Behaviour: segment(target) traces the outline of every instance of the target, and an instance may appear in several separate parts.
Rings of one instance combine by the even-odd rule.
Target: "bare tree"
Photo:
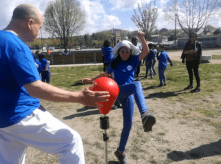
[[[158,16],[158,8],[156,6],[156,0],[151,0],[150,2],[145,5],[142,4],[144,3],[138,4],[138,9],[139,13],[138,15],[135,9],[134,10],[134,14],[131,19],[138,28],[139,30],[144,31],[145,31],[145,37],[146,39],[150,39],[151,35],[152,32],[155,27],[156,20]]]
[[[164,15],[166,19],[172,20],[176,22],[177,21],[179,25],[184,32],[189,35],[192,32],[201,33],[209,20],[209,18],[211,18],[215,12],[217,12],[220,7],[221,2],[219,1],[221,0],[172,0],[170,1],[169,1],[164,9],[165,15]]]
[[[59,38],[65,49],[65,52],[67,52],[67,46],[69,42],[70,37],[77,33],[81,30],[83,29],[85,22],[85,17],[84,13],[81,9],[80,4],[77,0],[54,0],[56,1],[51,1],[46,9],[44,16],[45,21],[44,22],[44,26],[45,30],[54,36],[58,38]]]

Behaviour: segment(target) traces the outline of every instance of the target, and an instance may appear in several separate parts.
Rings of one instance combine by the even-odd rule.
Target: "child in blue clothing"
[[[152,68],[155,56],[156,56],[155,53],[155,52],[152,48],[153,45],[150,43],[149,45],[148,43],[149,49],[150,50],[148,56],[146,58],[146,73],[144,77],[145,78],[147,78],[149,70],[150,70],[150,75],[152,79],[153,77],[153,72]]]
[[[41,64],[40,63],[41,74],[41,78],[42,82],[50,83],[50,79],[51,75],[49,66],[50,62],[51,61],[49,61],[46,59],[45,59],[43,54],[39,54],[39,60]]]
[[[137,32],[137,36],[142,43],[143,48],[141,52],[138,47],[134,46],[131,42],[124,40],[118,43],[113,49],[114,58],[115,57],[109,66],[106,72],[102,73],[95,77],[91,79],[87,78],[83,79],[83,84],[91,83],[98,78],[102,77],[106,77],[113,72],[115,80],[119,86],[120,90],[117,100],[122,104],[123,116],[123,127],[120,140],[119,146],[114,154],[118,159],[121,164],[127,164],[127,161],[125,153],[126,146],[132,126],[133,115],[134,111],[134,105],[133,94],[141,116],[143,127],[145,132],[148,132],[152,130],[152,126],[155,124],[156,120],[154,116],[150,114],[145,102],[145,100],[142,89],[141,83],[138,81],[134,81],[134,76],[136,68],[141,62],[144,57],[148,54],[149,50],[146,42],[144,36],[146,35],[142,32]]]
[[[103,71],[105,72],[107,69],[113,57],[112,48],[110,45],[110,41],[109,40],[105,40],[103,44],[102,50],[103,58]]]
[[[169,61],[171,66],[173,66],[173,64],[169,57],[167,53],[164,49],[165,49],[164,45],[159,45],[160,56],[158,53],[159,57],[158,55],[157,57],[159,64],[158,68],[159,72],[159,75],[160,83],[159,87],[166,86],[167,81],[166,80],[166,76],[165,71],[167,67],[167,62]]]

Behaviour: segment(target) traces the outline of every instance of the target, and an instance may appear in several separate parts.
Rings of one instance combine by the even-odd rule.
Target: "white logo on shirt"
[[[130,65],[128,65],[127,68],[128,71],[131,71],[132,70],[132,66]]]

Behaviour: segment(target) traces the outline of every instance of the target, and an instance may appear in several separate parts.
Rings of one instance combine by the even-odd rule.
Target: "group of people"
[[[41,78],[42,83],[43,82],[50,83],[51,74],[50,69],[50,61],[46,59],[45,60],[45,56],[42,52],[41,54],[40,51],[35,51],[37,52],[33,53],[33,55],[35,63],[36,66],[38,71]]]
[[[123,120],[123,127],[120,139],[119,145],[114,153],[121,164],[127,164],[126,150],[126,146],[133,123],[134,103],[133,94],[139,110],[141,118],[142,126],[145,132],[151,131],[153,126],[156,122],[156,118],[150,113],[146,104],[140,81],[134,81],[135,73],[142,60],[149,54],[150,50],[144,36],[144,32],[138,31],[137,38],[142,42],[142,51],[129,41],[124,40],[118,43],[113,49],[109,48],[104,48],[107,53],[112,52],[113,57],[105,58],[104,72],[93,78],[83,78],[83,84],[93,83],[81,91],[76,92],[72,92],[55,87],[47,83],[42,82],[36,65],[36,60],[25,42],[32,42],[36,38],[43,23],[43,19],[39,11],[31,5],[23,4],[18,6],[14,9],[12,18],[9,24],[5,29],[0,31],[0,100],[0,163],[25,163],[25,155],[28,145],[47,153],[52,153],[58,156],[59,163],[66,164],[74,163],[75,164],[85,164],[85,160],[82,140],[80,136],[77,132],[54,117],[40,104],[40,99],[57,102],[66,102],[79,103],[88,106],[93,106],[100,107],[100,102],[106,102],[110,96],[108,91],[90,91],[96,85],[95,80],[100,77],[112,77],[118,84],[120,91],[117,100],[122,104]],[[193,68],[195,76],[197,75],[200,46],[197,43],[193,46],[192,41],[186,46],[182,56],[183,62],[186,58],[186,63],[190,77],[190,84],[187,89],[192,87],[191,71]],[[160,48],[161,53],[158,58],[164,66],[159,67],[159,76],[165,86],[165,63],[169,58],[161,45]],[[194,47],[194,52],[190,49]],[[198,90],[200,84],[197,84]]]

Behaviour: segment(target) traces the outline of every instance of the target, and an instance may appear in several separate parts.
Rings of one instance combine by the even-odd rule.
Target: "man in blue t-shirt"
[[[43,18],[37,9],[31,5],[23,4],[14,9],[11,21],[5,29],[0,31],[0,137],[0,163],[24,163],[26,150],[29,145],[47,153],[53,153],[57,155],[60,163],[68,163],[85,164],[82,140],[79,134],[75,131],[55,118],[40,105],[39,99],[43,99],[56,102],[67,102],[80,103],[89,106],[97,106],[95,102],[104,102],[110,96],[108,92],[94,92],[88,87],[81,91],[77,92],[72,92],[63,90],[41,81],[34,60],[32,53],[25,42],[32,42],[38,35],[43,23]]]

